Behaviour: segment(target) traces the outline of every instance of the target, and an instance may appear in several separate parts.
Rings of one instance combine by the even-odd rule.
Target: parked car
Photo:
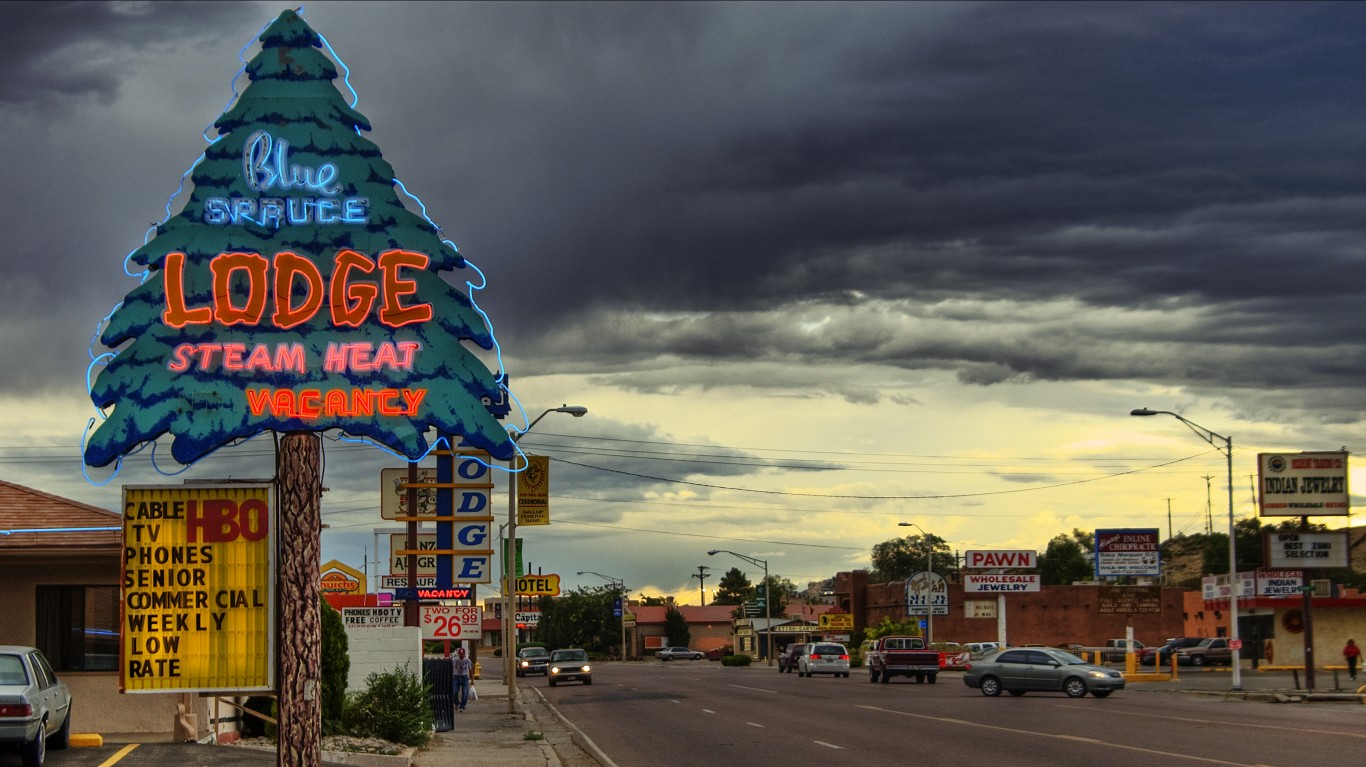
[[[705,657],[709,660],[719,660],[726,656],[734,654],[732,647],[723,645],[723,646],[718,647],[705,651]]]
[[[1131,651],[1137,656],[1141,656],[1142,651],[1148,646],[1137,640],[1130,641],[1123,638],[1106,639],[1104,645],[1085,648],[1084,652],[1090,654],[1083,657],[1098,658],[1098,663],[1125,663],[1127,654]]]
[[[1202,639],[1196,646],[1183,648],[1176,651],[1178,664],[1182,665],[1203,666],[1209,664],[1220,663],[1228,665],[1232,665],[1232,650],[1226,638],[1217,637]]]
[[[551,653],[549,664],[548,681],[549,686],[554,687],[560,682],[571,681],[579,681],[586,685],[592,685],[591,668],[585,649],[558,649]]]
[[[531,674],[548,674],[548,667],[550,659],[550,652],[542,647],[526,647],[517,652],[516,676],[521,677]]]
[[[692,660],[702,660],[706,655],[700,651],[695,651],[685,647],[669,647],[656,652],[656,657],[663,661],[683,659]]]
[[[798,668],[800,659],[804,654],[808,653],[813,645],[810,643],[790,643],[781,651],[778,660],[778,669],[780,673],[786,672],[790,673]]]
[[[1169,637],[1162,646],[1157,648],[1149,647],[1138,652],[1139,663],[1143,665],[1153,665],[1156,660],[1161,668],[1169,665],[1171,656],[1181,649],[1196,646],[1202,641],[1202,637]]]
[[[999,642],[972,642],[965,645],[973,658],[981,658],[993,654],[1001,649]]]
[[[808,652],[798,657],[798,676],[810,677],[816,674],[830,674],[847,678],[850,672],[850,657],[847,649],[843,644],[829,643],[813,643]]]
[[[41,767],[45,760],[47,748],[64,749],[69,745],[72,699],[67,685],[58,679],[43,654],[33,647],[0,645],[0,746],[14,746],[19,749],[25,767]]]
[[[971,688],[980,689],[985,696],[995,697],[1005,690],[1016,697],[1030,691],[1061,691],[1074,698],[1082,697],[1089,692],[1096,697],[1103,698],[1125,686],[1125,679],[1119,671],[1092,664],[1071,653],[1055,648],[1006,649],[990,659],[970,661],[964,673],[964,683]]]

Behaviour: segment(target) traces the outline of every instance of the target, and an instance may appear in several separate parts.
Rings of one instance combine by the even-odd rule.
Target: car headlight
[[[530,666],[529,661],[523,660],[520,665],[525,668]]]
[[[1108,672],[1095,671],[1091,671],[1087,674],[1093,678],[1098,678],[1103,679],[1109,676]]]
[[[557,674],[561,672],[560,671],[559,667],[551,667],[549,672]]]
[[[582,668],[583,673],[584,672],[589,672],[592,670],[591,669],[590,665],[585,664]]]

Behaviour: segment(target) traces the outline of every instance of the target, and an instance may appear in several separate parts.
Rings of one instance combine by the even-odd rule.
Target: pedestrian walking
[[[1355,680],[1357,675],[1357,667],[1361,654],[1359,646],[1355,643],[1354,639],[1349,638],[1343,650],[1343,655],[1346,660],[1350,680]]]
[[[464,648],[458,648],[456,656],[451,660],[452,666],[453,703],[456,712],[463,712],[466,706],[470,689],[470,680],[472,669],[472,663],[466,656]]]

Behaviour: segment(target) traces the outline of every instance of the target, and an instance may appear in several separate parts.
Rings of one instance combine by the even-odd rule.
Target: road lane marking
[[[818,741],[812,741],[817,744],[831,749],[838,750],[844,750],[844,747],[833,744],[827,742],[816,740]]]
[[[747,725],[758,728],[765,728],[766,726],[762,724],[753,722],[746,722]]]
[[[701,710],[705,713],[711,714],[715,714],[717,712],[716,711],[705,708]]]
[[[1366,739],[1366,733],[1282,726],[1267,724],[1255,724],[1244,721],[1211,719],[1121,710],[1108,709],[1104,712],[1128,718],[1139,717],[1223,726],[1238,726],[1266,730],[1281,730],[1298,733],[1311,733],[1325,735],[1345,736],[1353,738]],[[1058,707],[1070,710],[1082,709],[1087,707],[1073,705],[1053,704]],[[1098,711],[1097,707],[1091,706],[1087,710]]]
[[[964,726],[1058,740],[1089,742],[1101,747],[1183,759],[1211,764],[1230,765],[1234,767],[1259,767],[1255,765],[1248,765],[1244,763],[1191,755],[1097,740],[1090,740],[1069,735],[1048,733],[1031,730],[1013,728],[979,722],[969,722],[962,720],[918,714],[875,706],[858,705],[857,708],[937,722],[957,724]]]
[[[138,747],[139,744],[128,744],[123,748],[97,767],[108,767],[115,764],[130,752]]]
[[[732,684],[727,686],[734,688],[775,694],[777,694],[776,690],[771,689],[752,687]]]

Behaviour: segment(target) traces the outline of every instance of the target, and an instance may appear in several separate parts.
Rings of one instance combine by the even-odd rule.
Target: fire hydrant
[[[472,669],[472,680],[479,680],[481,677],[481,666],[480,662],[476,660],[473,664]]]

